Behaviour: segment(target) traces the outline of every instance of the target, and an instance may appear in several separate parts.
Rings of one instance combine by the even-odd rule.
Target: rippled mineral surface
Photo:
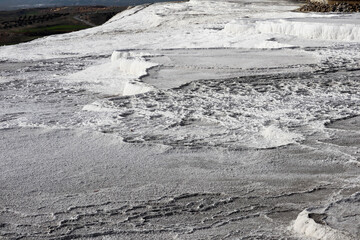
[[[18,45],[0,47],[0,239],[299,239],[360,239],[360,231],[360,14],[321,14],[293,12],[300,4],[284,1],[224,1],[192,0],[187,2],[150,4],[134,7],[117,15],[102,26],[68,34],[52,36]]]

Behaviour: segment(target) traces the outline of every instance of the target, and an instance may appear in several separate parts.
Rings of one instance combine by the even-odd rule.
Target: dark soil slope
[[[46,8],[24,9],[12,11],[0,11],[0,45],[4,45],[15,44],[32,40],[37,38],[54,34],[66,33],[83,29],[103,24],[113,16],[118,13],[126,9],[128,7],[114,7],[94,6],[88,7],[84,6],[66,7]]]

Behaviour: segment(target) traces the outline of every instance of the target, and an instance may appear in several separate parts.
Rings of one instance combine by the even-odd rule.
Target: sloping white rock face
[[[308,216],[312,214],[305,210],[304,211],[300,213],[295,221],[294,226],[294,230],[299,233],[308,237],[311,237],[312,239],[337,240],[355,240],[355,237],[352,237],[352,235],[346,232],[339,231],[332,228],[328,226],[320,224],[315,222],[316,221]]]
[[[141,53],[133,54],[128,52],[122,53],[123,52],[114,51],[111,57],[111,61],[106,62],[106,63],[90,67],[86,69],[67,76],[64,80],[70,84],[78,82],[88,89],[97,92],[107,95],[120,95],[124,96],[129,95],[133,95],[147,92],[155,89],[151,86],[140,82],[140,79],[148,74],[148,70],[158,65],[158,64],[147,61],[143,58],[146,54]]]
[[[294,230],[299,233],[314,239],[335,240],[355,240],[359,230],[356,222],[359,222],[360,218],[360,194],[358,193],[349,197],[341,199],[335,202],[331,203],[327,206],[323,208],[315,208],[302,211],[298,216],[293,225]]]
[[[326,4],[329,2],[326,0],[312,0],[309,2],[318,3]]]
[[[226,25],[224,29],[226,33],[243,35],[244,34],[250,35],[259,34],[271,34],[291,36],[307,39],[335,41],[339,41],[358,42],[360,38],[360,29],[359,24],[354,24],[351,20],[345,19],[347,20],[340,19],[335,22],[327,22],[322,19],[310,18],[305,19],[301,18],[297,19],[293,19],[255,20],[243,20],[232,22]]]

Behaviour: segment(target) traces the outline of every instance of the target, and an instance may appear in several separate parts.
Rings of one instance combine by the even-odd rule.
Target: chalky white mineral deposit
[[[185,2],[149,4],[137,6],[120,13],[101,26],[68,34],[50,36],[22,44],[0,47],[0,238],[13,239],[330,239],[352,240],[360,238],[360,14],[302,13],[294,11],[301,3],[278,0],[191,0]]]

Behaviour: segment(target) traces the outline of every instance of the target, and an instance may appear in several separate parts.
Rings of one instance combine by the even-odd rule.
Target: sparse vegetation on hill
[[[11,11],[0,11],[0,45],[6,45],[15,44],[32,40],[37,38],[54,34],[66,33],[83,29],[103,24],[113,16],[118,13],[126,9],[126,7],[115,7],[93,6],[81,6],[79,7],[66,7],[46,8],[26,9]]]
[[[332,4],[317,3],[309,2],[308,3],[302,6],[299,10],[299,11],[304,12],[349,12],[360,12],[360,2],[358,3],[336,2]]]

